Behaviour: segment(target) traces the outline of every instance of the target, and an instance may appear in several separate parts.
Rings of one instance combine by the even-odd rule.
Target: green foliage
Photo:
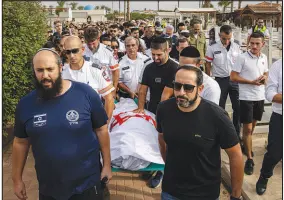
[[[43,11],[39,2],[33,1],[3,1],[3,7],[2,14],[3,18],[2,22],[3,28],[3,54],[2,69],[3,93],[3,119],[2,124],[4,128],[9,123],[13,123],[15,110],[17,104],[20,98],[25,95],[33,89],[33,80],[31,68],[31,59],[34,53],[43,45],[46,40],[45,35],[47,31],[47,26],[46,15]]]
[[[78,6],[78,10],[84,10],[84,6]]]
[[[59,13],[63,11],[57,8],[63,8],[64,8],[65,2],[67,1],[57,1],[58,6],[56,6],[57,9],[56,10],[55,12],[58,17],[59,15]]]
[[[221,0],[218,2],[218,6],[223,7],[223,12],[225,12],[227,7],[230,5],[231,5],[232,1],[230,0]]]
[[[74,10],[78,9],[77,8],[78,3],[74,2],[72,2],[68,4],[71,5],[71,9]]]
[[[146,19],[153,20],[155,18],[155,14],[151,14],[137,13],[133,13],[132,11],[130,18],[132,19],[130,20]]]

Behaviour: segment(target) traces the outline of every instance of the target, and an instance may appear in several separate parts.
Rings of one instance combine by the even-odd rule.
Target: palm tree
[[[234,3],[233,0],[231,0],[231,12],[233,12],[233,7]]]
[[[78,6],[78,10],[84,10],[84,6]]]
[[[225,12],[227,7],[230,5],[231,5],[232,2],[228,0],[221,0],[218,2],[218,6],[223,7],[223,12]]]
[[[56,15],[59,15],[59,11],[60,13],[62,11],[62,7],[63,9],[66,1],[57,1],[58,4],[59,5],[55,7],[57,8],[55,12],[56,12]],[[58,10],[58,8],[59,8],[59,9]],[[61,9],[60,10],[60,8],[61,8]]]
[[[74,10],[76,10],[78,3],[74,2],[72,2],[68,4],[71,5],[71,9]]]
[[[157,1],[158,5],[158,12],[159,10],[159,0]]]

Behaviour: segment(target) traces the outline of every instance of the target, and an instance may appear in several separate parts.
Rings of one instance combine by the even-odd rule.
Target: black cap
[[[196,48],[192,46],[189,46],[185,48],[181,51],[180,56],[194,58],[198,58],[200,57],[200,53],[199,52]]]

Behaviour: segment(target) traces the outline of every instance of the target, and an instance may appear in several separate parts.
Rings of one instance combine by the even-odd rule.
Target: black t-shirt
[[[148,36],[147,38],[146,36],[142,38],[145,42],[147,49],[149,49],[151,45],[151,40],[152,42],[153,37],[148,38]]]
[[[220,148],[225,149],[235,146],[239,141],[234,127],[226,111],[217,105],[206,100],[202,99],[200,104],[194,111],[186,113],[181,111],[176,104],[176,98],[172,98],[159,104],[156,117],[158,132],[163,133],[164,138],[167,145],[167,150],[164,174],[162,185],[162,190],[182,200],[213,200],[219,197],[220,192],[221,172],[221,163]]]
[[[163,65],[158,66],[153,62],[146,66],[145,70],[144,71],[141,84],[144,85],[148,86],[150,90],[150,101],[148,106],[148,110],[153,113],[155,114],[159,101],[160,103],[162,93],[165,86],[170,87],[171,87],[172,83],[174,80],[176,71],[178,67],[178,64],[170,59],[168,59],[168,61]]]

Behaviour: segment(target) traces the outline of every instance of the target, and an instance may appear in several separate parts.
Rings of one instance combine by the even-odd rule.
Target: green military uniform
[[[193,46],[199,50],[201,60],[202,59],[204,59],[206,52],[206,37],[204,33],[202,32],[199,33],[196,40],[196,37],[195,39],[194,32],[190,32],[190,34],[188,40],[191,46]]]

